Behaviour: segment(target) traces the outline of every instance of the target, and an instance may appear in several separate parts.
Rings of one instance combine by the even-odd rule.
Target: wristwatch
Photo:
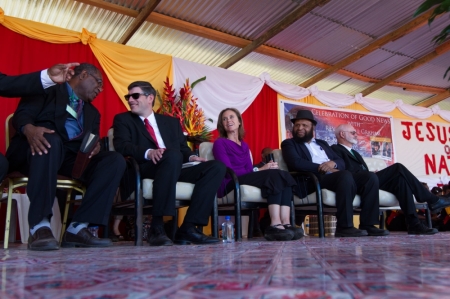
[[[255,172],[259,171],[258,167],[254,167],[253,170],[253,172]]]

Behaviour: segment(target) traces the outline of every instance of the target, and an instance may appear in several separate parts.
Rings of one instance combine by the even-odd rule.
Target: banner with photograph
[[[397,129],[395,136],[397,142],[396,146],[398,150],[397,161],[408,167],[409,170],[418,177],[440,177],[440,183],[448,184],[450,173],[450,125],[447,123],[443,123],[425,120],[415,120],[395,119],[394,123]]]
[[[390,116],[375,114],[367,112],[357,112],[344,109],[336,109],[314,106],[294,101],[284,100],[279,100],[279,114],[281,135],[281,141],[287,138],[292,138],[292,131],[293,125],[290,120],[295,117],[298,110],[311,110],[317,122],[315,133],[315,137],[326,141],[331,145],[337,143],[334,131],[338,125],[346,123],[350,124],[355,128],[358,138],[358,143],[352,147],[364,157],[371,157],[385,159],[388,165],[394,164],[395,156],[393,134],[393,118]]]

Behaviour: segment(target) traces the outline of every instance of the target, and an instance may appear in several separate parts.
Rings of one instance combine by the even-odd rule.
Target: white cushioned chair
[[[321,190],[321,192],[314,192],[303,198],[300,198],[294,194],[294,206],[308,206],[317,205],[317,213],[319,224],[319,236],[324,238],[323,205],[334,207],[336,206],[336,199],[335,192],[327,189],[320,188],[320,184],[316,190]],[[379,190],[380,212],[386,210],[398,210],[400,209],[398,201],[394,194],[388,192],[383,190]],[[369,168],[369,171],[376,171],[381,170],[387,167],[385,160],[374,158],[363,158]],[[287,170],[289,169],[284,161],[281,150],[274,150],[273,154],[275,159],[278,163],[280,169]],[[427,209],[427,219],[431,228],[429,212],[426,203],[419,203],[415,201],[417,208],[423,208]],[[359,195],[356,195],[353,201],[353,205],[354,209],[358,209],[362,200]],[[384,213],[380,220],[380,227],[384,228]],[[313,173],[308,173],[313,179],[318,180]],[[308,179],[308,175],[305,174],[304,179]],[[318,211],[322,210],[322,212]]]
[[[241,215],[244,211],[249,212],[250,219],[249,220],[249,237],[251,236],[251,232],[253,220],[251,211],[257,209],[267,207],[267,200],[262,197],[260,188],[248,185],[240,185],[233,170],[227,168],[227,173],[231,176],[235,183],[234,190],[229,193],[225,196],[217,199],[218,209],[230,211],[234,210],[234,213],[236,225],[236,232],[235,239],[238,241],[242,239],[242,230]],[[199,156],[210,160],[214,160],[214,156],[212,151],[213,147],[213,142],[202,142],[199,147]],[[294,215],[294,211],[291,205],[291,223],[295,223]]]
[[[151,210],[153,195],[153,179],[145,178],[141,180],[139,170],[139,166],[135,160],[131,157],[126,157],[128,167],[132,167],[135,172],[134,190],[135,190],[127,200],[113,205],[112,214],[117,215],[134,215],[136,218],[136,223],[135,246],[143,246],[143,226],[142,226],[144,210],[146,214],[150,214]],[[176,187],[176,204],[176,214],[173,220],[174,229],[173,230],[172,239],[173,239],[178,220],[178,208],[189,206],[190,201],[195,184],[183,182],[177,182]],[[114,130],[112,128],[108,130],[108,146],[110,151],[114,151],[113,139],[114,135]],[[213,223],[213,227],[217,225],[217,220]],[[217,233],[213,232],[213,236],[217,238]],[[217,219],[217,215],[214,213],[213,218]],[[145,207],[144,204],[144,198],[145,200]]]

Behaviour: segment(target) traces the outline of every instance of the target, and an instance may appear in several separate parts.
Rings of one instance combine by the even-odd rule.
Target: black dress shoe
[[[92,234],[87,228],[83,228],[76,234],[71,233],[67,231],[64,234],[61,246],[66,248],[75,247],[107,247],[112,246],[112,241],[109,239],[101,239],[92,235]]]
[[[27,246],[29,250],[42,251],[55,250],[59,249],[59,246],[57,241],[54,237],[50,228],[48,227],[40,227],[32,236],[30,233],[28,240],[28,244]]]
[[[450,206],[450,198],[443,197],[439,197],[438,201],[434,203],[429,203],[428,205],[431,211],[431,213],[437,213],[443,208]]]
[[[364,230],[357,229],[354,227],[343,228],[341,227],[336,227],[335,236],[336,237],[358,237],[367,236],[368,234],[368,232]]]
[[[294,231],[289,229],[280,229],[276,227],[279,226],[284,226],[280,224],[279,225],[271,226],[266,227],[265,231],[264,232],[264,238],[269,241],[289,241],[293,239],[294,237]]]
[[[148,235],[147,240],[151,247],[152,246],[172,246],[173,244],[172,240],[170,240],[167,236],[163,226],[157,225],[155,226],[151,226]]]
[[[387,230],[380,229],[376,227],[373,225],[360,225],[358,229],[367,231],[368,235],[371,236],[385,236],[390,234],[391,233]]]
[[[430,228],[424,225],[423,223],[419,222],[418,223],[408,228],[408,234],[417,235],[430,235],[438,233],[438,230],[434,228]]]
[[[197,229],[198,228],[193,227],[189,227],[186,232],[182,232],[178,230],[175,235],[174,243],[182,245],[188,245],[192,243],[195,244],[212,244],[220,242],[221,241],[217,238],[207,236]]]
[[[297,240],[303,237],[304,235],[304,231],[301,227],[297,227],[289,224],[290,225],[283,225],[285,229],[290,230],[294,233],[292,240]]]

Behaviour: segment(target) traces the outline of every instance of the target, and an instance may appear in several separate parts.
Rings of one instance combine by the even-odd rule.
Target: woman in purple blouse
[[[290,209],[292,197],[292,187],[296,185],[295,181],[288,172],[279,170],[277,162],[271,161],[260,168],[253,168],[250,156],[250,151],[247,143],[243,142],[244,131],[242,118],[240,112],[234,108],[225,108],[219,115],[217,126],[220,137],[214,143],[213,152],[215,159],[221,161],[235,172],[238,177],[239,183],[254,186],[261,189],[262,197],[267,199],[269,212],[271,220],[270,226],[265,229],[264,236],[268,241],[280,241],[295,240],[303,237],[303,229],[294,227],[290,223]],[[233,190],[233,184],[230,178],[226,178],[223,183],[219,191],[219,196],[224,196]]]

